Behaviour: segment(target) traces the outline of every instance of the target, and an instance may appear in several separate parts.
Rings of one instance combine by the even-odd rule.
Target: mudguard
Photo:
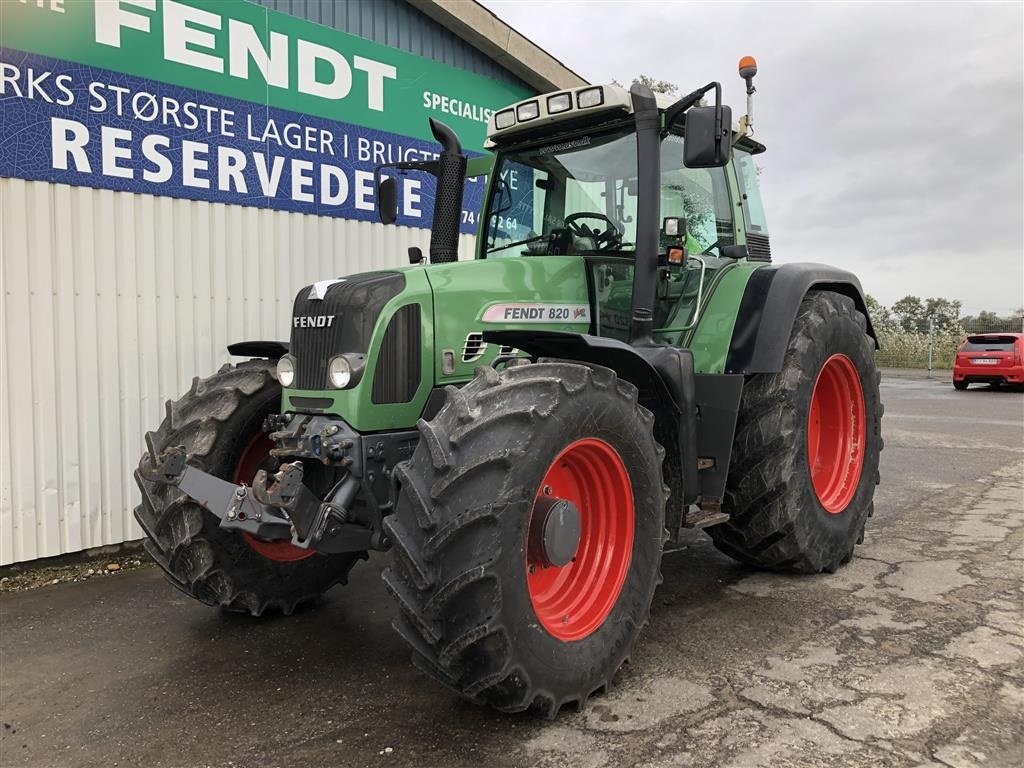
[[[829,290],[850,297],[867,319],[867,333],[877,342],[859,280],[852,273],[825,265],[812,263],[792,263],[758,269],[750,276],[738,310],[724,372],[730,374],[772,373],[781,370],[794,320],[804,296],[811,290]]]
[[[692,355],[688,349],[660,346],[632,346],[616,339],[568,332],[511,330],[484,332],[483,341],[514,347],[537,357],[548,357],[592,363],[612,368],[620,378],[633,384],[639,390],[641,402],[655,413],[656,418],[666,424],[676,425],[676,445],[682,470],[683,502],[689,505],[701,494],[697,466],[697,433],[695,388]]]
[[[272,341],[243,341],[228,345],[227,350],[230,355],[237,356],[262,358],[277,360],[289,352],[288,342]]]

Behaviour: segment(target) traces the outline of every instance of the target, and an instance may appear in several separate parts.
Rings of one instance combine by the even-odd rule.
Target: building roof
[[[474,0],[406,0],[409,4],[445,27],[472,45],[540,93],[585,85],[589,82],[508,25],[489,10]]]

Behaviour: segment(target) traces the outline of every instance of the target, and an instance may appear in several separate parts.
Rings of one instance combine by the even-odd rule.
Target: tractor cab
[[[731,134],[731,146],[716,147],[714,120],[723,118],[729,107],[691,107],[692,118],[682,116],[693,94],[677,102],[660,93],[655,98],[659,135],[655,153],[638,141],[638,117],[633,95],[617,85],[583,87],[522,101],[492,116],[487,146],[497,152],[477,247],[479,259],[528,258],[574,254],[586,260],[596,335],[630,340],[633,302],[641,211],[657,210],[652,335],[656,342],[679,345],[695,324],[699,307],[719,272],[742,259],[771,259],[753,156],[766,148],[745,134],[745,124]],[[688,153],[685,136],[687,121],[703,130]],[[640,175],[645,172],[657,177],[644,186]],[[656,199],[642,199],[647,189],[656,189]]]

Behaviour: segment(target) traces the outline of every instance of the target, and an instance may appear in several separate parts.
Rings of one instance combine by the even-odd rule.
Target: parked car
[[[953,376],[954,387],[958,390],[964,390],[972,383],[986,383],[994,386],[1003,385],[1024,386],[1024,333],[987,333],[968,336],[959,349],[954,363]]]

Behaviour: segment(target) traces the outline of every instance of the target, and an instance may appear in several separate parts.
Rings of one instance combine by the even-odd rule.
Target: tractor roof
[[[633,112],[632,101],[628,90],[618,85],[589,85],[543,94],[523,100],[494,113],[489,117],[486,147],[493,148],[502,140],[528,131],[532,133],[539,127],[552,126],[590,116],[612,116],[616,113],[627,115]],[[766,150],[764,144],[747,135],[742,137],[738,142],[741,147],[755,155]],[[677,101],[674,97],[661,93],[655,93],[657,107],[663,111]],[[733,133],[739,133],[739,125],[733,125]]]

